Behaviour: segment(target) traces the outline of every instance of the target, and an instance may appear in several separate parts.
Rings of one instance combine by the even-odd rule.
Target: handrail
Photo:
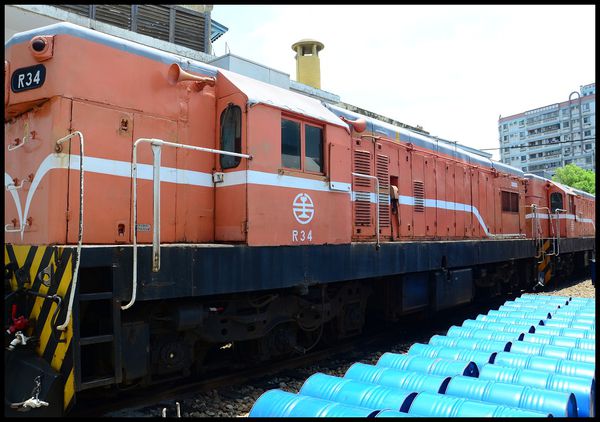
[[[371,179],[375,179],[376,193],[376,202],[377,206],[376,211],[376,237],[377,241],[376,243],[376,247],[377,251],[380,247],[379,234],[379,212],[380,214],[379,205],[379,182],[377,177],[369,175],[367,175],[359,173],[352,172],[352,175],[359,177]]]
[[[79,131],[75,131],[55,142],[57,146],[77,135],[80,139],[80,192],[79,227],[79,231],[78,240],[76,261],[68,306],[65,320],[62,325],[55,327],[59,330],[64,331],[67,327],[70,321],[74,299],[76,291],[80,262],[83,233],[83,216],[84,204],[83,200],[84,194],[84,135]]]
[[[557,223],[557,227],[556,234],[557,232],[556,239],[556,251],[555,255],[559,257],[560,251],[560,217],[559,215],[561,212],[566,214],[568,212],[566,209],[562,209],[556,208],[558,209],[555,209]]]
[[[146,142],[151,143],[154,157],[153,172],[154,194],[153,203],[154,217],[153,240],[153,271],[156,272],[160,270],[160,152],[162,146],[167,146],[217,154],[226,155],[250,159],[252,159],[251,155],[206,148],[183,144],[179,144],[154,138],[139,138],[134,142],[133,149],[132,171],[133,185],[133,199],[132,197],[133,219],[132,229],[133,235],[133,263],[132,286],[132,295],[129,303],[121,307],[122,311],[130,308],[136,302],[137,284],[137,147],[139,143]]]

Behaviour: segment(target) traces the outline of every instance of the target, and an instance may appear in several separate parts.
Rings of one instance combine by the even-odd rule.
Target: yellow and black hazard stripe
[[[24,287],[34,292],[48,296],[57,295],[62,299],[60,311],[55,316],[58,305],[54,300],[42,297],[36,297],[27,316],[31,323],[27,336],[34,336],[39,339],[36,349],[36,353],[47,361],[53,369],[60,373],[64,382],[64,399],[63,408],[65,412],[74,404],[75,389],[72,338],[73,334],[73,317],[69,323],[65,331],[58,331],[55,327],[63,322],[66,316],[73,275],[73,249],[53,246],[37,246],[15,245],[5,244],[5,265],[12,264],[13,268],[17,267],[21,275],[25,275],[26,280]],[[12,292],[18,288],[17,276],[13,274],[10,281]]]
[[[544,285],[547,286],[551,280],[552,276],[552,256],[547,255],[547,252],[551,245],[551,241],[549,239],[544,242],[542,249],[544,258],[538,265],[538,277],[542,276]]]

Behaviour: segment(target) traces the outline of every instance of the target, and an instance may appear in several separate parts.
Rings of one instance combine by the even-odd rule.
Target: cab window
[[[221,112],[220,122],[221,126],[220,141],[220,149],[224,151],[239,153],[241,153],[241,107],[231,104]],[[237,157],[225,155],[220,155],[220,160],[221,168],[225,169],[237,167],[241,161],[241,157]]]
[[[555,193],[552,193],[550,198],[551,206],[551,210],[553,213],[556,212],[556,209],[564,209],[563,206],[563,198],[562,194],[558,192],[553,192]]]
[[[323,173],[324,169],[323,161],[323,128],[318,126],[295,120],[283,118],[281,125],[281,141],[282,167],[314,173]]]

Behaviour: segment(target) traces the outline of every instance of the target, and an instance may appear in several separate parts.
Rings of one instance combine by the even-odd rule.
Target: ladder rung
[[[106,377],[104,378],[100,378],[89,381],[83,381],[80,386],[81,390],[89,389],[105,385],[114,384],[115,382],[115,377]]]
[[[88,337],[84,337],[80,338],[80,346],[87,345],[103,343],[112,342],[114,337],[111,333],[108,335],[92,336]]]
[[[89,301],[96,300],[109,299],[113,297],[113,296],[112,292],[100,292],[98,293],[94,293],[80,294],[79,299],[81,301]]]

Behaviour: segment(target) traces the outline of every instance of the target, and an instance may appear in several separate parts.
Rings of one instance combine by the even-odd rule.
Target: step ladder
[[[109,276],[110,280],[79,294],[76,301],[77,306],[74,331],[78,338],[75,345],[77,353],[74,353],[76,385],[76,390],[81,391],[107,385],[117,384],[122,381],[121,358],[121,316],[120,301],[116,300],[112,281],[113,277]],[[78,290],[86,285],[85,269]]]

